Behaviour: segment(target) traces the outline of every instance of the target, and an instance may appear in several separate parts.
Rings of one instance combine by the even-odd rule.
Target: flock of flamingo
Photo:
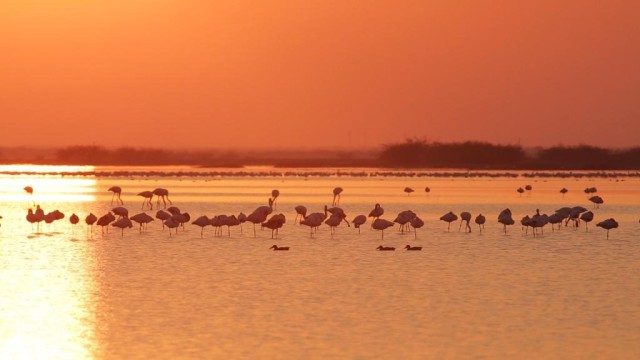
[[[121,229],[121,235],[124,236],[124,230],[133,227],[133,222],[137,223],[141,233],[147,230],[148,224],[156,219],[162,222],[163,229],[168,228],[170,237],[191,220],[191,224],[201,228],[201,237],[204,237],[204,229],[209,226],[213,227],[215,236],[223,236],[223,227],[227,226],[227,235],[231,236],[230,228],[247,222],[253,224],[253,236],[256,237],[256,225],[271,230],[271,239],[277,238],[278,232],[287,221],[283,213],[272,214],[280,194],[279,190],[273,190],[267,204],[258,207],[248,215],[241,212],[237,215],[200,216],[192,221],[189,213],[180,211],[169,199],[169,190],[162,188],[157,188],[152,191],[144,191],[137,194],[143,198],[142,209],[153,210],[152,198],[156,195],[156,207],[162,201],[164,208],[156,211],[155,218],[143,212],[130,216],[121,197],[122,189],[118,186],[113,186],[107,190],[112,192],[111,205],[116,204],[110,211],[99,217],[90,212],[84,220],[93,235],[93,225],[100,226],[103,234],[111,226]],[[417,240],[417,230],[424,226],[424,221],[411,210],[401,211],[393,221],[383,219],[384,208],[377,202],[367,216],[363,214],[357,215],[349,223],[346,213],[339,205],[343,189],[337,186],[333,191],[332,207],[324,206],[323,211],[308,213],[307,208],[301,205],[295,207],[296,216],[294,223],[309,227],[311,239],[323,224],[328,225],[332,239],[337,226],[344,222],[349,228],[353,224],[360,234],[360,228],[372,217],[371,228],[381,232],[381,238],[384,242],[384,231],[398,224],[401,234],[412,232]],[[552,215],[542,214],[537,209],[535,214],[522,217],[519,221],[527,235],[530,227],[534,236],[543,234],[545,225],[550,224],[552,231],[559,230],[562,224],[576,228],[583,222],[588,232],[588,225],[594,218],[594,213],[581,206],[559,208]],[[49,224],[64,218],[64,214],[57,209],[46,213],[40,206],[34,204],[36,208],[29,208],[25,219],[38,229],[41,222]],[[464,211],[458,215],[450,211],[439,218],[448,224],[446,231],[450,231],[451,223],[460,220],[459,231],[465,226],[465,232],[472,232],[470,224],[472,217],[471,213]],[[507,227],[515,224],[511,210],[507,208],[500,212],[496,220],[503,225],[503,232],[507,234]],[[613,217],[595,224],[607,231],[607,240],[610,230],[618,227],[618,223]],[[481,233],[487,218],[479,213],[474,219]],[[600,196],[594,195],[589,198],[596,208],[604,202]],[[68,217],[71,224],[76,226],[81,220],[75,213]],[[408,251],[421,251],[422,247],[407,245],[403,248]],[[379,245],[378,251],[394,251],[395,247]],[[290,247],[280,247],[274,244],[270,249],[277,251],[287,251]],[[517,189],[518,194],[533,189],[528,185]],[[598,190],[594,187],[585,189],[586,194],[591,195]],[[33,195],[33,188],[28,186],[23,189],[29,194]],[[403,190],[409,195],[415,190],[408,187]],[[564,195],[568,190],[563,188],[559,191]],[[425,192],[430,193],[430,188],[426,187]]]

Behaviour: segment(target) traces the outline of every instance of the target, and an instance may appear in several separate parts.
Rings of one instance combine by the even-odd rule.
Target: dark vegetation
[[[66,165],[189,165],[205,167],[241,167],[245,165],[267,165],[281,167],[375,167],[400,168],[455,168],[477,170],[503,169],[508,170],[640,170],[640,147],[625,149],[609,149],[585,145],[573,146],[556,146],[547,148],[525,149],[518,145],[497,145],[484,142],[471,141],[458,143],[444,143],[415,139],[409,139],[402,143],[387,144],[378,152],[350,151],[288,151],[284,150],[262,151],[177,150],[125,148],[111,149],[98,146],[72,146],[54,150],[43,150],[20,148],[0,148],[0,164],[24,163]]]

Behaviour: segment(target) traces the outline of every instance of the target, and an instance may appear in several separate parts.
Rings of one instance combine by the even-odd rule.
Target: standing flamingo
[[[589,198],[589,199],[593,204],[594,202],[594,208],[599,208],[599,204],[600,205],[604,203],[604,200],[599,196],[596,195]]]
[[[560,192],[564,198],[565,195],[568,191],[569,190],[563,187],[564,188],[560,189]]]
[[[138,196],[142,196],[143,197],[143,201],[141,209],[144,210],[145,205],[146,203],[149,207],[149,210],[153,210],[152,202],[152,198],[154,194],[152,191],[144,191],[137,194]]]
[[[341,194],[343,191],[344,190],[340,187],[335,187],[333,190],[333,197],[332,206],[338,206],[340,200]]]
[[[406,193],[407,193],[408,197],[412,192],[415,192],[413,191],[415,190],[410,187],[405,187],[403,191]]]
[[[507,208],[502,211],[501,212],[498,217],[498,222],[504,225],[504,232],[506,235],[506,228],[508,225],[512,225],[515,223],[512,217],[512,214],[510,209]]]
[[[605,220],[598,223],[596,226],[601,227],[607,230],[607,240],[609,237],[609,230],[616,228],[620,225],[618,223],[615,219],[611,218],[606,220]]]
[[[33,201],[33,188],[30,186],[26,186],[23,188],[25,191],[30,197],[34,205],[35,205],[35,201]]]
[[[459,228],[459,232],[464,221],[466,224],[466,231],[470,233],[471,232],[471,228],[469,224],[471,219],[471,214],[468,212],[463,212],[460,214],[461,222]]]
[[[305,217],[307,212],[307,208],[306,207],[302,205],[299,205],[294,208],[296,212],[296,218],[294,219],[294,223],[298,223],[297,220],[299,216],[301,220]]]
[[[111,205],[113,205],[114,199],[115,198],[117,194],[116,203],[119,201],[121,206],[122,204],[123,206],[123,202],[121,198],[121,194],[122,190],[121,187],[117,186],[112,186],[107,190],[113,192],[112,196]]]
[[[374,219],[372,226],[375,230],[380,230],[382,234],[382,241],[384,238],[384,230],[394,225],[394,223],[388,220],[379,218],[375,220]]]
[[[384,214],[384,210],[379,203],[376,203],[374,207],[375,208],[371,210],[368,216],[374,218],[374,220],[377,219]]]
[[[585,223],[586,231],[588,231],[588,223],[592,221],[594,217],[594,213],[592,211],[588,211],[583,213],[580,215],[580,220],[584,221]]]
[[[197,218],[197,219],[192,222],[192,224],[201,227],[201,238],[203,237],[203,233],[204,227],[211,225],[211,219],[204,215]]]
[[[479,214],[475,219],[475,223],[478,224],[479,228],[479,231],[482,232],[482,230],[484,227],[485,221],[486,223],[486,217],[481,214]]]
[[[357,215],[352,221],[352,222],[354,225],[354,227],[358,229],[359,235],[360,233],[360,226],[364,224],[366,222],[367,218],[365,215]]]
[[[277,208],[276,204],[277,198],[278,198],[280,194],[279,190],[275,189],[271,191],[273,192],[272,193],[273,203],[274,209]]]
[[[417,216],[416,216],[410,220],[410,223],[411,225],[414,229],[414,239],[417,239],[417,229],[418,229],[424,226],[424,221]]]
[[[124,234],[124,229],[127,228],[132,228],[133,226],[131,220],[126,217],[123,217],[111,223],[111,226],[120,228],[122,231],[121,237],[122,236],[123,238]]]
[[[93,224],[98,220],[97,216],[92,213],[86,216],[85,221],[85,222],[90,229],[91,230],[91,234],[93,233],[92,228],[93,228]]]
[[[166,207],[166,202],[168,201],[171,206],[173,204],[169,198],[169,192],[167,189],[163,188],[157,188],[152,191],[153,194],[157,196],[157,203],[158,207],[161,199],[162,199],[165,209]]]
[[[458,218],[458,216],[454,214],[454,213],[450,211],[450,212],[440,217],[440,220],[444,221],[448,223],[448,233],[450,230],[450,226],[451,222],[456,221]]]

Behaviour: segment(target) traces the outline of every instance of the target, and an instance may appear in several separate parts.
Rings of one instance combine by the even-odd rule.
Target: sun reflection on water
[[[0,175],[0,213],[4,217],[0,233],[0,320],[0,359],[84,359],[96,357],[95,327],[93,297],[96,287],[94,277],[95,261],[90,244],[77,241],[75,233],[67,231],[68,221],[49,228],[46,232],[34,233],[24,219],[27,208],[37,203],[47,210],[59,208],[69,216],[73,210],[81,211],[95,199],[95,178],[52,175],[41,175],[42,172],[75,170],[67,167],[2,166],[2,171],[18,171],[31,173],[18,175]],[[33,186],[33,195],[26,194],[24,186]]]

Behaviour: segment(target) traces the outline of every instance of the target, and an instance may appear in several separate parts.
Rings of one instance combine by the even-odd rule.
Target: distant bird
[[[330,227],[331,238],[333,238],[333,234],[335,231],[335,229],[338,225],[344,221],[349,227],[350,225],[349,223],[346,219],[346,214],[342,213],[333,213],[328,219],[323,222]]]
[[[611,218],[600,222],[596,224],[596,226],[601,227],[607,230],[607,240],[609,237],[609,230],[616,228],[618,228],[619,224],[618,223],[615,219]]]
[[[70,223],[73,225],[75,225],[79,223],[79,217],[74,213],[72,213],[72,214],[69,218]]]
[[[256,224],[260,224],[266,221],[268,216],[272,211],[273,200],[270,197],[268,200],[269,206],[261,206],[255,209],[252,213],[247,216],[246,221],[253,223],[254,227],[254,237],[256,236],[255,227]]]
[[[119,202],[120,202],[121,205],[123,205],[123,202],[121,198],[121,194],[122,190],[121,187],[117,186],[112,186],[107,190],[113,192],[112,196],[111,205],[113,205],[114,197],[116,198],[116,203]]]
[[[159,219],[162,223],[163,224],[163,228],[164,230],[166,220],[167,220],[173,216],[169,213],[163,210],[158,210],[156,213],[155,218]]]
[[[596,195],[589,198],[589,200],[593,203],[595,208],[599,208],[599,204],[600,205],[604,203],[604,200],[599,196]]]
[[[126,228],[130,228],[133,226],[131,220],[125,217],[122,217],[111,224],[111,226],[120,228],[122,231],[121,237],[122,236],[123,238],[124,234],[124,229]]]
[[[273,239],[275,233],[275,238],[277,238],[279,228],[280,230],[286,221],[286,219],[284,215],[280,213],[281,214],[276,214],[271,217],[270,219],[265,222],[262,222],[260,226],[265,227],[271,230],[271,238]]]
[[[388,220],[379,218],[375,220],[374,220],[372,225],[373,229],[382,231],[382,241],[384,238],[384,230],[388,228],[393,226],[394,223]]]
[[[358,229],[359,235],[360,233],[360,226],[364,224],[366,222],[367,218],[365,215],[357,215],[352,221],[352,222],[354,225],[354,227]]]
[[[409,245],[407,245],[403,248],[406,249],[408,251],[421,251],[422,249],[422,247],[414,246],[413,247]]]
[[[272,193],[273,203],[274,208],[277,208],[276,203],[277,200],[280,194],[279,190],[275,189],[271,191],[273,192]]]
[[[299,205],[294,208],[296,212],[296,218],[294,219],[294,223],[299,223],[298,221],[298,217],[300,217],[302,219],[304,219],[306,215],[307,211],[307,209],[306,207],[302,205]]]
[[[171,206],[173,204],[169,198],[169,192],[167,189],[163,188],[157,188],[152,191],[153,194],[157,196],[157,203],[158,207],[161,199],[162,200],[165,208],[166,208],[166,202],[168,201]]]
[[[171,206],[166,209],[167,213],[168,212],[172,215],[176,215],[181,213],[180,209],[178,207],[174,206]]]
[[[290,248],[288,247],[280,247],[276,245],[273,245],[273,246],[269,248],[272,249],[275,251],[289,251]]]
[[[91,213],[85,217],[85,222],[90,228],[92,232],[92,230],[93,224],[98,220],[97,216],[96,216],[92,213]]]
[[[597,188],[595,187],[587,187],[589,188],[585,188],[584,191],[587,195],[589,195],[597,192]]]
[[[424,226],[424,221],[417,216],[416,216],[410,220],[410,223],[411,225],[414,229],[414,238],[417,239],[417,229],[418,229]]]
[[[145,204],[148,205],[149,209],[149,210],[153,210],[152,201],[153,195],[154,195],[152,191],[144,191],[139,193],[138,192],[137,196],[142,196],[143,198],[142,206],[141,209],[144,210]]]
[[[120,217],[128,217],[128,209],[127,209],[123,207],[116,207],[111,210],[113,213],[114,214]]]
[[[381,245],[376,248],[379,251],[395,251],[395,247],[392,247],[384,246]]]
[[[341,194],[343,191],[344,190],[340,187],[335,187],[333,190],[333,197],[332,206],[336,206],[339,205]]]
[[[525,188],[526,191],[530,191],[532,190],[532,186],[530,185],[526,185]]]
[[[112,222],[115,220],[115,216],[110,212],[107,213],[99,218],[98,217],[97,224],[99,226],[101,226],[102,234],[104,234],[105,227],[106,227]],[[107,231],[108,233],[108,229],[107,227]]]
[[[502,210],[498,217],[498,222],[504,225],[504,232],[506,235],[506,227],[515,223],[512,217],[512,213],[511,213],[510,209],[506,208],[507,209]]]
[[[177,233],[178,228],[181,224],[172,216],[171,216],[165,220],[164,221],[163,223],[165,228],[166,226],[169,230],[170,238],[171,236],[171,229],[176,229],[176,235]]]
[[[410,187],[405,187],[404,190],[405,194],[406,192],[408,196],[409,195],[413,192],[415,192],[413,191],[415,190]]]
[[[131,220],[139,224],[139,231],[141,234],[143,230],[143,226],[146,231],[146,225],[152,221],[154,221],[154,218],[147,214],[143,212],[144,213],[139,213],[134,215],[130,217],[130,221]]]
[[[417,216],[413,211],[409,210],[403,210],[405,211],[401,211],[393,221],[394,223],[398,223],[400,226],[400,231],[403,235],[406,228],[412,219],[413,219]]]
[[[309,226],[310,230],[310,236],[313,237],[313,233],[324,221],[327,217],[328,213],[328,208],[325,204],[324,209],[324,213],[316,212],[317,213],[312,213],[306,216],[300,223],[302,225]]]
[[[201,227],[201,238],[203,237],[203,233],[204,227],[211,225],[211,219],[204,215],[199,217],[191,223],[194,225],[196,225]]]
[[[485,221],[486,223],[486,217],[481,214],[480,214],[475,218],[475,222],[479,227],[480,232],[482,232],[482,230],[484,227]]]
[[[448,233],[450,230],[450,226],[451,222],[456,221],[458,218],[458,216],[454,214],[454,213],[450,211],[450,212],[440,217],[440,220],[444,221],[448,223]]]
[[[594,217],[594,213],[592,211],[588,211],[583,213],[580,215],[580,220],[584,221],[585,222],[585,226],[587,232],[588,230],[588,223],[592,221]]]
[[[426,186],[428,187],[425,187],[425,191],[428,195],[429,194],[431,190],[430,187]]]
[[[466,224],[466,228],[467,232],[471,233],[471,228],[469,224],[471,219],[471,214],[468,212],[463,212],[460,214],[461,222],[459,228],[459,232],[464,221]]]
[[[379,203],[376,203],[374,207],[370,212],[368,216],[373,218],[376,219],[383,215],[384,214],[384,210]]]
[[[33,188],[30,186],[26,186],[23,188],[27,194],[31,197],[31,198],[33,202]],[[32,203],[35,205],[35,202]]]
[[[563,196],[563,198],[568,191],[568,189],[567,189],[563,187],[564,188],[560,189],[560,194],[561,192]]]
[[[525,190],[521,187],[520,186],[517,190],[517,191],[521,196],[523,192],[524,194]]]

